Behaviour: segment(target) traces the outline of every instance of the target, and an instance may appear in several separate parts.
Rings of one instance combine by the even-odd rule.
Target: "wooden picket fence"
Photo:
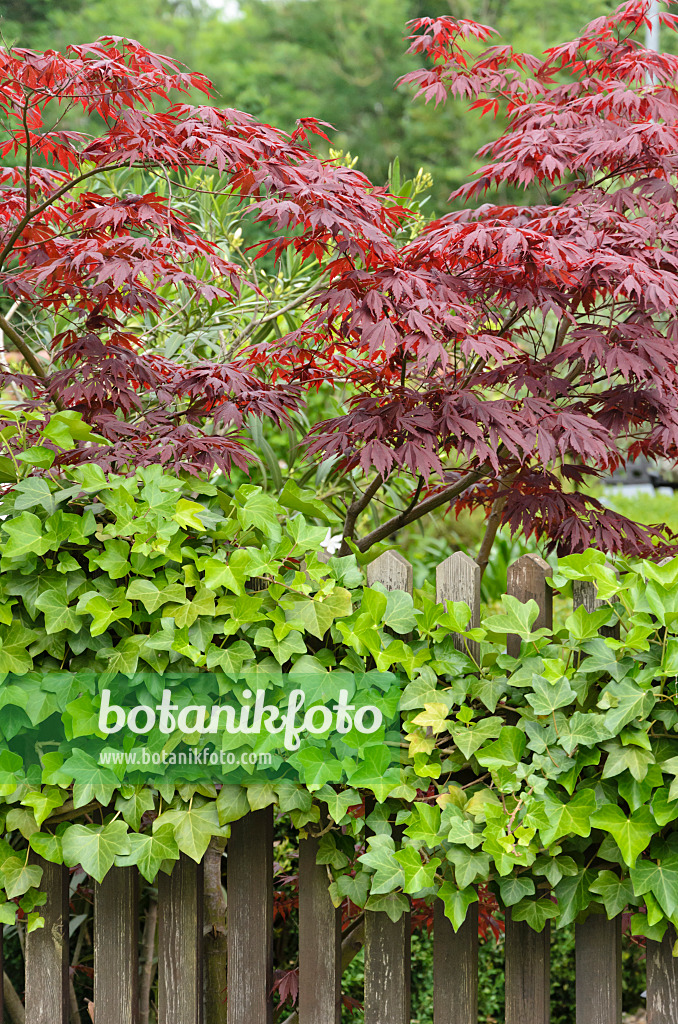
[[[273,936],[273,811],[270,806],[233,823],[226,856],[227,922],[227,1024],[269,1024],[272,1020]],[[182,855],[170,876],[160,874],[158,898],[158,1024],[205,1024],[203,1005],[203,866]],[[138,877],[134,868],[114,868],[94,891],[94,1024],[139,1024]],[[330,901],[326,866],[316,864],[316,840],[307,837],[299,845],[299,1024],[339,1024],[341,1011],[342,938],[340,913]],[[26,945],[26,1024],[68,1024],[68,870],[35,857],[44,869],[43,885],[48,895],[44,928],[28,935]],[[351,938],[365,943],[365,1024],[406,1024],[410,1019],[410,915],[394,923],[382,912],[365,912],[364,922]],[[622,1024],[621,920],[594,914],[576,928],[576,1024]],[[438,900],[434,917],[434,1024],[478,1024],[478,907],[471,907],[465,924],[455,934]],[[507,915],[505,941],[505,1024],[548,1024],[550,1013],[550,924],[540,934]],[[678,960],[672,959],[673,934],[667,935],[662,943],[647,941],[647,1024],[678,1024]],[[465,600],[472,609],[472,624],[478,624],[480,608],[480,575],[474,561],[457,552],[437,568],[437,600]],[[509,568],[507,592],[524,601],[533,598],[541,608],[536,627],[551,625],[551,591],[545,581],[551,570],[539,556],[526,555]],[[412,591],[412,566],[397,552],[387,552],[368,567],[368,582]],[[595,594],[590,586],[578,586],[574,603],[595,607]]]

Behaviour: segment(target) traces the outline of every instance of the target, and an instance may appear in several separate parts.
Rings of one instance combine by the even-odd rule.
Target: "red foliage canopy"
[[[130,41],[110,38],[60,54],[14,50],[0,55],[0,105],[12,129],[2,151],[26,162],[1,171],[0,280],[6,294],[69,317],[73,326],[53,339],[62,365],[47,376],[29,352],[36,378],[22,377],[37,397],[80,410],[112,444],[82,450],[73,457],[119,466],[131,460],[161,461],[188,470],[246,464],[247,453],[236,433],[212,436],[203,429],[208,418],[238,426],[248,411],[281,422],[304,390],[328,379],[350,383],[354,395],[349,413],[319,425],[309,447],[371,474],[372,486],[348,511],[346,533],[353,536],[359,514],[389,474],[412,477],[412,506],[357,541],[362,550],[443,503],[481,504],[513,527],[544,535],[563,550],[580,550],[592,542],[605,549],[645,553],[659,533],[639,527],[580,493],[582,483],[639,455],[678,460],[678,195],[673,183],[678,165],[678,57],[646,51],[638,40],[648,3],[633,0],[587,26],[581,37],[538,58],[495,45],[475,57],[466,41],[489,41],[491,28],[450,18],[414,21],[410,50],[425,57],[426,66],[405,77],[426,100],[465,96],[483,113],[506,111],[506,129],[482,152],[487,164],[451,199],[468,203],[495,187],[541,185],[549,198],[542,206],[482,205],[447,213],[402,247],[395,244],[393,228],[408,214],[355,170],[313,157],[306,136],[323,128],[307,118],[291,136],[235,111],[173,102],[171,94],[197,88],[209,94],[209,83]],[[135,166],[177,171],[213,164],[255,207],[272,234],[258,252],[281,254],[287,246],[328,261],[329,279],[304,326],[274,347],[250,347],[231,364],[186,366],[143,351],[128,325],[129,315],[160,307],[159,284],[180,281],[208,303],[237,289],[237,270],[157,193],[114,198],[87,191],[87,182],[107,168]],[[106,128],[96,140],[42,125],[49,104],[99,113]],[[197,255],[208,261],[214,278],[207,283],[189,269]],[[676,17],[663,15],[666,28],[675,29]]]

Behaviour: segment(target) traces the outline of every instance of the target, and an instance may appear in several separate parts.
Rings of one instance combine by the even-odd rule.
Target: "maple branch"
[[[444,504],[449,502],[486,475],[482,470],[474,470],[464,476],[460,480],[434,495],[427,498],[412,509],[407,509],[382,524],[357,542],[358,549],[362,552],[367,551],[370,547]]]
[[[11,325],[4,316],[0,313],[0,328],[4,334],[8,336],[12,341],[36,375],[42,379],[46,379],[47,373],[38,358],[18,333]]]
[[[351,550],[347,542],[347,538],[354,539],[356,522],[359,515],[365,509],[384,482],[382,474],[378,474],[363,494],[358,497],[347,509],[342,536],[342,543],[340,551],[340,558],[350,554]]]
[[[121,169],[125,167],[147,169],[153,166],[142,163],[137,164],[131,163],[122,163],[110,165],[103,168],[97,167],[81,174],[71,179],[52,194],[49,199],[35,207],[28,210],[20,221],[4,247],[0,253],[0,270],[7,257],[14,248],[14,244],[30,221],[52,205],[72,188],[76,185],[100,173]]]
[[[12,1024],[25,1024],[25,1010],[22,1002],[7,973],[3,970],[3,991],[4,1005],[7,1011]]]

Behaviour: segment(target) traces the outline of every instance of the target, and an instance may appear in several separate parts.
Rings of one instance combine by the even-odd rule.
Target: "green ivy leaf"
[[[523,640],[530,641],[538,639],[543,636],[550,635],[550,631],[542,628],[533,632],[532,627],[539,616],[539,607],[533,599],[524,603],[509,595],[502,595],[503,613],[485,616],[482,621],[482,627],[492,632],[517,635]]]
[[[555,794],[548,790],[543,793],[543,804],[544,818],[540,819],[538,825],[543,846],[549,846],[560,838],[571,833],[584,837],[590,836],[591,827],[591,815],[596,811],[596,803],[595,796],[592,790],[586,789],[578,792],[564,803]]]
[[[533,692],[526,695],[527,702],[531,705],[537,715],[542,716],[550,715],[556,710],[572,703],[576,698],[575,692],[570,686],[566,677],[562,677],[555,682],[551,682],[543,677],[534,675],[532,686]]]
[[[511,916],[514,921],[525,921],[535,932],[541,932],[547,920],[558,917],[558,907],[551,901],[545,898],[534,900],[525,898],[511,908]]]
[[[403,894],[394,892],[386,894],[371,894],[365,905],[365,909],[374,912],[385,912],[392,922],[395,923],[410,909],[410,904],[408,898]]]
[[[153,832],[157,831],[164,823],[172,824],[174,828],[174,835],[180,851],[198,863],[202,860],[212,837],[227,835],[226,828],[220,827],[216,802],[194,797],[190,807],[170,809],[159,816],[153,824]]]
[[[46,550],[42,524],[39,518],[32,513],[25,511],[18,516],[9,520],[5,520],[2,527],[8,538],[3,547],[3,555],[8,558],[18,558],[30,552],[41,554]]]
[[[116,857],[116,864],[121,867],[136,865],[143,877],[150,883],[154,881],[164,861],[178,860],[179,856],[179,848],[174,837],[174,828],[172,824],[166,823],[158,828],[151,834],[133,832],[129,834],[129,853]]]
[[[639,860],[631,870],[631,879],[635,896],[642,896],[649,892],[655,897],[665,914],[670,918],[674,917],[678,909],[678,854],[671,854],[666,857],[655,862],[648,860]]]
[[[43,868],[38,865],[30,864],[18,856],[11,856],[4,861],[0,867],[3,883],[7,897],[10,900],[22,895],[32,887],[39,887],[43,873]]]
[[[590,887],[590,891],[602,897],[608,919],[611,920],[624,911],[627,906],[636,902],[631,881],[627,878],[620,878],[610,870],[600,870],[596,880]]]
[[[478,900],[477,892],[470,886],[459,890],[453,883],[446,881],[441,886],[438,892],[438,896],[443,902],[445,915],[451,923],[455,932],[459,930],[466,918],[468,907]]]
[[[145,785],[138,785],[133,787],[124,787],[116,798],[115,809],[121,813],[125,821],[134,832],[138,832],[143,814],[155,808],[153,793]]]
[[[427,863],[422,862],[420,853],[411,846],[407,846],[395,853],[395,858],[404,870],[404,892],[414,894],[433,886],[436,868],[440,866],[441,862],[440,858],[436,857],[431,858]]]
[[[58,864],[63,863],[63,851],[60,837],[47,833],[37,832],[30,836],[29,843],[30,847],[40,856],[49,862]]]
[[[534,881],[528,877],[517,875],[502,878],[498,881],[502,902],[507,907],[511,907],[519,903],[524,898],[534,895],[535,891]],[[518,918],[524,920],[528,918]]]
[[[72,825],[63,833],[62,840],[64,862],[70,866],[81,865],[84,871],[99,882],[103,881],[104,877],[115,862],[117,856],[122,856],[130,853],[131,846],[127,826],[123,821],[115,820],[105,825]]]
[[[658,827],[648,807],[640,807],[629,816],[619,806],[611,804],[605,804],[591,815],[591,825],[610,833],[613,837],[619,848],[625,862],[630,868],[634,865],[638,856],[647,848],[653,835],[658,831]]]
[[[405,875],[402,865],[396,860],[394,840],[389,836],[382,834],[368,837],[368,851],[357,859],[374,872],[371,885],[371,893],[376,895],[390,892],[403,886],[405,879]]]

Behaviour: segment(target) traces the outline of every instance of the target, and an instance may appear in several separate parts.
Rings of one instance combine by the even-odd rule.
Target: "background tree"
[[[38,0],[31,6],[0,0],[0,16],[5,17],[5,37],[31,49],[64,48],[71,42],[83,43],[107,34],[127,36],[203,72],[215,85],[218,103],[249,111],[260,120],[291,131],[298,116],[314,116],[333,124],[332,145],[359,157],[359,167],[375,182],[384,183],[394,156],[399,156],[404,174],[412,178],[421,166],[434,175],[433,204],[442,213],[452,190],[462,184],[478,164],[473,154],[492,137],[492,127],[469,113],[465,101],[451,99],[444,109],[435,111],[421,103],[411,104],[409,91],[395,88],[396,79],[420,65],[423,55],[406,55],[403,40],[408,20],[419,17],[456,16],[490,23],[518,49],[537,52],[575,34],[593,13],[603,13],[613,8],[612,0],[599,0],[594,12],[585,0],[544,0],[537,19],[532,0],[344,0],[242,0],[237,18],[232,5],[218,6],[200,1],[155,0],[143,4],[122,0],[113,5],[104,0],[65,0],[47,5]],[[19,9],[24,13],[20,20],[11,13]],[[72,4],[77,4],[78,17],[74,19]]]

